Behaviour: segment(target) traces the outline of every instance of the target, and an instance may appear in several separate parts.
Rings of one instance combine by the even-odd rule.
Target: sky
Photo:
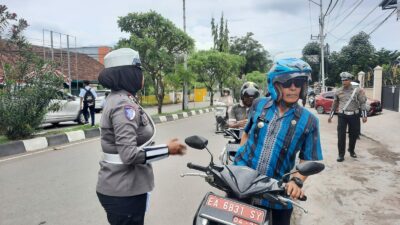
[[[210,49],[212,45],[211,27],[210,22],[213,16],[218,23],[222,13],[228,22],[229,37],[242,37],[248,32],[254,33],[254,38],[261,43],[270,54],[273,59],[285,57],[300,57],[302,48],[310,41],[311,34],[318,35],[319,31],[318,19],[320,12],[319,6],[307,0],[186,0],[186,31],[195,41],[197,49]],[[66,47],[66,34],[71,36],[70,43],[71,47],[75,47],[75,37],[77,47],[90,46],[108,46],[113,47],[119,39],[129,37],[129,34],[121,32],[117,24],[118,17],[122,17],[132,12],[146,12],[153,10],[170,20],[179,28],[183,29],[183,0],[107,0],[71,0],[67,1],[51,0],[2,0],[1,4],[5,4],[11,12],[15,12],[20,17],[25,18],[30,26],[24,34],[32,44],[43,45],[43,30],[45,30],[44,44],[50,46],[50,30],[57,32],[54,37],[54,46]],[[352,36],[363,30],[367,33],[371,31],[390,14],[391,10],[383,10],[378,6],[381,0],[332,0],[331,9],[334,8],[325,18],[325,24],[326,41],[329,45],[331,51],[338,51],[347,44]],[[377,49],[384,48],[391,50],[400,50],[400,20],[396,21],[397,15],[396,13],[371,34],[371,42]],[[322,0],[324,14],[331,0]],[[320,0],[313,0],[318,4]],[[63,33],[61,40],[59,33]],[[336,6],[332,8],[336,1]]]

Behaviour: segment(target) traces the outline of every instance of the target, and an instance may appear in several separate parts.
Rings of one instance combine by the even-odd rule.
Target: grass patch
[[[6,143],[10,141],[6,136],[2,135],[0,135],[0,144],[2,144]]]
[[[91,125],[87,124],[83,125],[79,125],[71,128],[67,128],[53,131],[46,132],[35,135],[37,137],[47,136],[59,134],[67,132],[75,131],[80,130],[87,130],[95,128],[99,128],[99,125],[95,125],[93,128]]]

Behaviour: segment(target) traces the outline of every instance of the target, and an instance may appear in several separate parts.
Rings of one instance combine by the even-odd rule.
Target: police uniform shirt
[[[246,119],[247,119],[247,115],[248,107],[247,107],[242,104],[237,104],[233,106],[229,112],[229,122],[233,122],[240,121]]]
[[[332,106],[332,110],[335,110],[338,106],[338,111],[341,112],[345,109],[344,108],[348,101],[351,97],[355,88],[352,86],[348,87],[350,88],[345,88],[341,87],[335,92],[333,105]],[[357,88],[356,92],[350,102],[345,111],[358,111],[359,109],[364,110],[366,110],[366,103],[367,99],[364,92],[361,88]]]
[[[284,115],[280,116],[277,104],[270,98],[263,97],[255,100],[250,110],[249,121],[244,129],[248,136],[247,142],[239,148],[236,154],[234,164],[241,166],[247,166],[258,171],[259,173],[279,180],[285,174],[291,171],[295,164],[296,154],[302,160],[322,160],[322,152],[319,131],[319,121],[311,112],[295,103]],[[278,204],[273,204],[264,199],[260,204],[266,207],[278,209],[287,208],[291,208],[291,205],[285,206]],[[260,127],[258,118],[265,109],[264,121]]]
[[[112,91],[107,98],[107,103],[104,108],[101,120],[101,145],[104,153],[119,155],[120,159],[124,163],[116,164],[101,161],[98,182],[96,190],[102,194],[110,196],[133,196],[145,193],[151,191],[154,186],[154,177],[151,164],[146,163],[146,154],[138,145],[138,130],[140,122],[140,117],[139,106],[130,96],[128,92],[123,90],[119,91]]]

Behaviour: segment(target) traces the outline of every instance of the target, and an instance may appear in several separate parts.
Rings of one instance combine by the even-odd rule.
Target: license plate
[[[233,220],[234,224],[247,225],[254,225],[263,223],[265,219],[265,211],[256,208],[249,205],[244,204],[234,201],[225,198],[210,194],[207,199],[206,204],[207,206],[227,212],[228,212],[234,215]]]
[[[234,217],[233,219],[233,223],[237,225],[258,225],[258,222],[257,224],[253,222],[237,217]]]

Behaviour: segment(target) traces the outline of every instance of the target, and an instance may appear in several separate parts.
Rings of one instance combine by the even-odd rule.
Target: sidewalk
[[[362,135],[374,140],[388,147],[388,149],[396,153],[400,153],[400,113],[392,111],[387,110],[383,110],[382,114],[370,117],[368,117],[367,123],[361,125],[361,131]]]

